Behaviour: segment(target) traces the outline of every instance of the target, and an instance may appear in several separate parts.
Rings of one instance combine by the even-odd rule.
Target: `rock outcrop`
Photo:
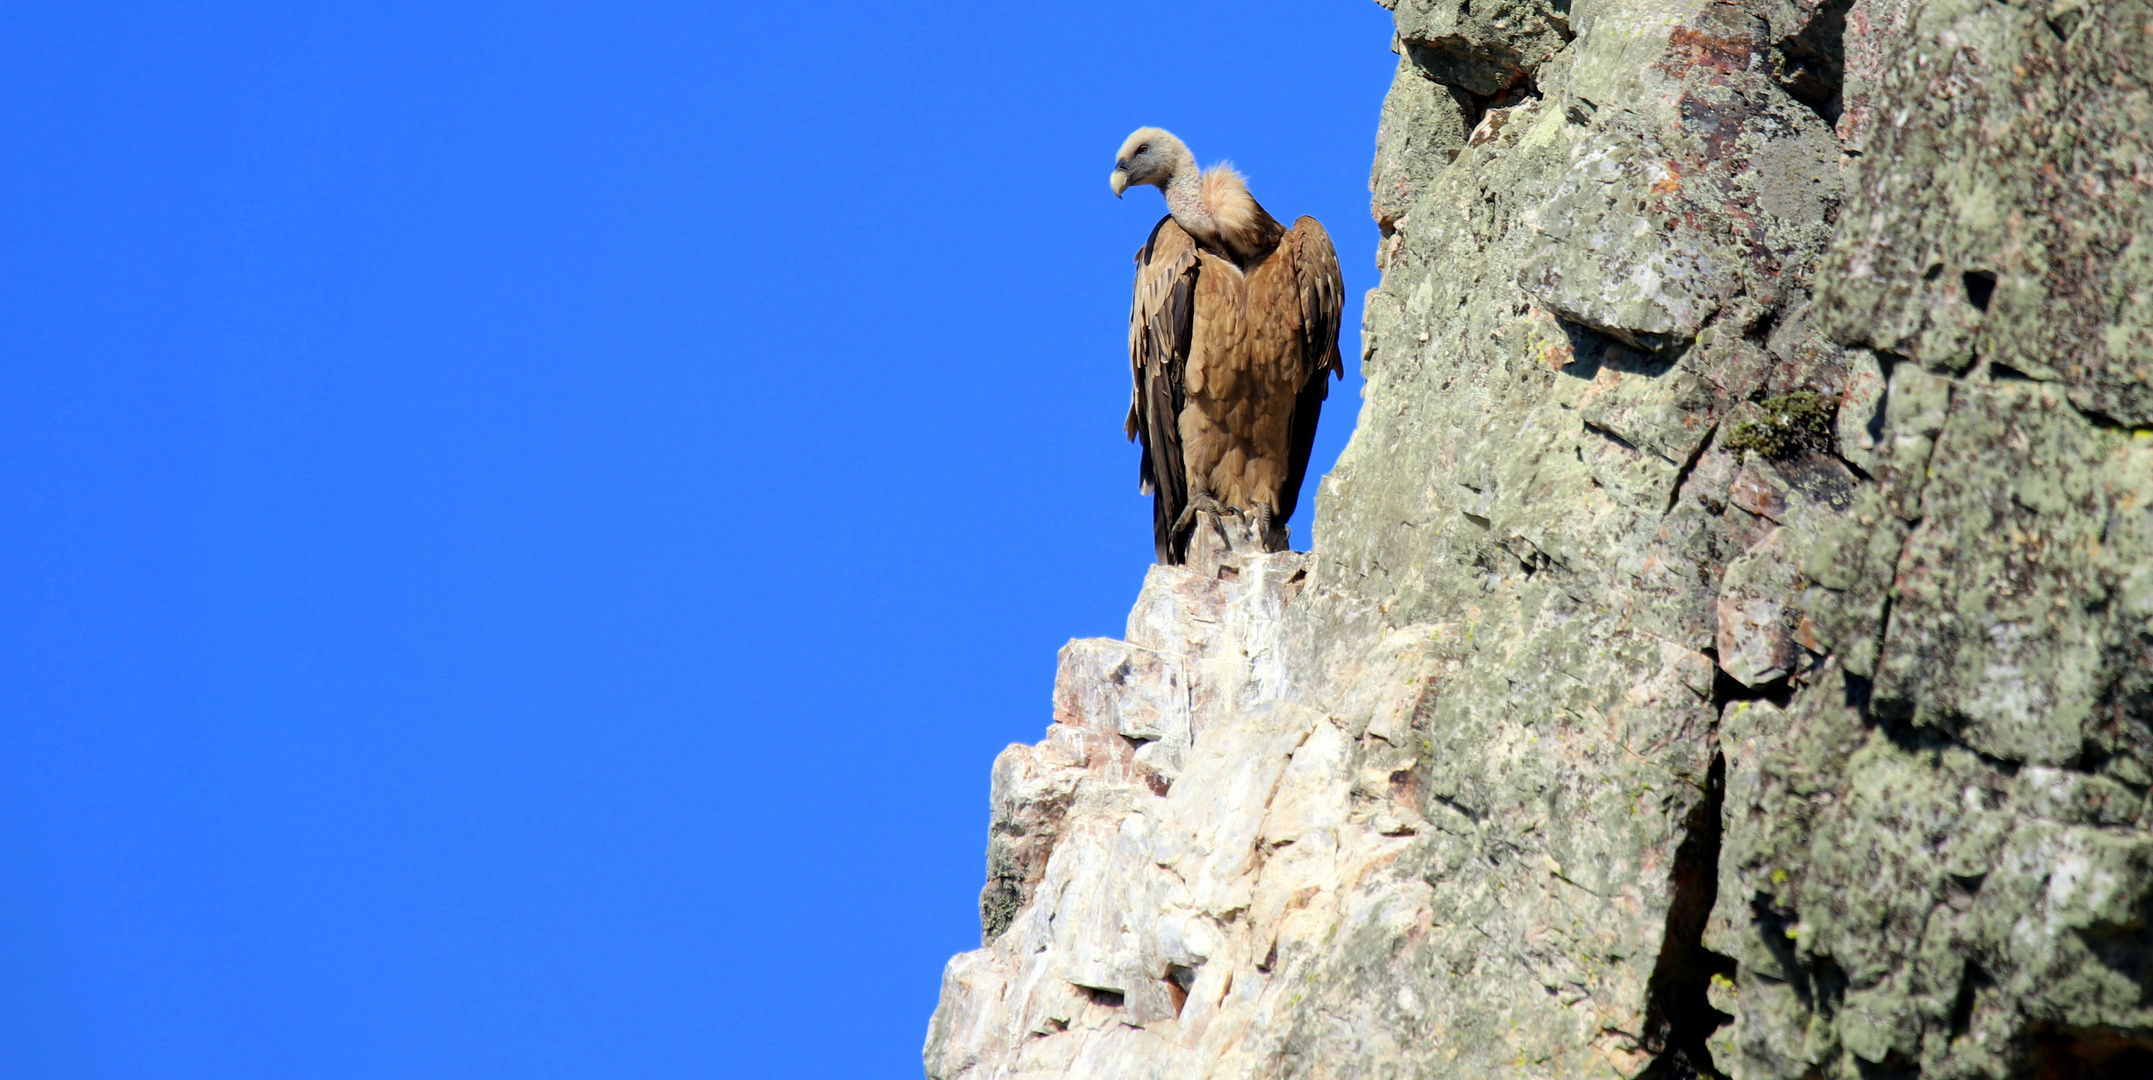
[[[1372,187],[1384,283],[1370,294],[1362,344],[1367,393],[1353,442],[1318,492],[1313,551],[1266,553],[1215,521],[1189,566],[1151,570],[1122,641],[1075,641],[1063,651],[1048,739],[996,762],[982,948],[951,960],[925,1054],[936,1080],[1340,1077],[2153,1077],[2153,111],[2153,0],[1590,0],[1397,0],[1398,74],[1379,123]]]

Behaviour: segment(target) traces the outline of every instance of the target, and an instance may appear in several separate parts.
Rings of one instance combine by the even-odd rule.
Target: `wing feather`
[[[1290,457],[1288,473],[1277,515],[1280,522],[1290,518],[1297,506],[1299,492],[1305,479],[1322,404],[1328,395],[1328,377],[1343,378],[1343,365],[1338,343],[1343,307],[1343,281],[1334,246],[1319,221],[1305,215],[1296,221],[1285,242],[1291,257],[1300,303],[1301,315],[1302,387],[1297,396],[1290,431]]]
[[[1132,399],[1124,431],[1142,445],[1139,491],[1153,496],[1155,547],[1160,564],[1181,563],[1182,551],[1171,528],[1188,502],[1178,419],[1185,404],[1184,376],[1188,354],[1199,257],[1196,242],[1169,216],[1161,220],[1136,256],[1137,267],[1131,313],[1129,343],[1132,371]]]

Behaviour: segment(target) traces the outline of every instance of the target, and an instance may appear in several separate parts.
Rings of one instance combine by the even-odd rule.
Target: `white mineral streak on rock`
[[[1274,1014],[1300,997],[1302,985],[1280,978],[1281,957],[1311,950],[1345,920],[1376,921],[1406,933],[1428,925],[1427,885],[1364,887],[1369,871],[1397,857],[1418,821],[1409,804],[1386,797],[1355,800],[1353,734],[1334,717],[1288,700],[1277,640],[1283,613],[1303,584],[1310,556],[1214,548],[1186,567],[1153,567],[1129,620],[1128,641],[1082,640],[1065,647],[1055,693],[1055,722],[1042,744],[1010,747],[996,764],[994,798],[998,819],[1025,818],[1052,836],[1026,836],[1052,848],[1023,908],[986,947],[951,959],[930,1037],[929,1073],[952,1080],[1053,1076],[1185,1078],[1264,1075],[1278,1055]],[[1404,739],[1400,715],[1411,703],[1392,700],[1375,724],[1392,739]]]

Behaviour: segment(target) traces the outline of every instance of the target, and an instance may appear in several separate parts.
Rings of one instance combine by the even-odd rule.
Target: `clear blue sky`
[[[991,758],[1043,734],[1056,650],[1070,636],[1117,635],[1150,556],[1149,512],[1122,429],[1130,255],[1163,208],[1149,188],[1114,201],[1105,181],[1119,139],[1141,123],[1173,128],[1207,161],[1230,156],[1276,215],[1317,214],[1338,241],[1349,293],[1345,349],[1356,357],[1361,293],[1376,282],[1365,184],[1379,103],[1393,68],[1386,13],[1367,0],[1268,4],[12,4],[0,11],[0,561],[0,1077],[29,1079],[911,1077],[945,957],[975,945]],[[1333,391],[1316,457],[1327,469],[1359,411],[1358,375]]]

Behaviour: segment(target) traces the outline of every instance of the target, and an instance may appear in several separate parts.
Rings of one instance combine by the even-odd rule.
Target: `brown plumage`
[[[1253,518],[1260,535],[1279,538],[1297,505],[1328,380],[1344,375],[1338,344],[1344,288],[1334,249],[1321,223],[1304,215],[1286,230],[1252,198],[1242,177],[1226,164],[1199,172],[1186,146],[1161,128],[1142,128],[1125,140],[1109,182],[1118,197],[1131,184],[1156,185],[1170,208],[1139,252],[1130,324],[1130,349],[1134,386],[1126,431],[1143,446],[1139,489],[1154,496],[1154,536],[1159,563],[1183,562],[1194,511],[1240,512]]]

